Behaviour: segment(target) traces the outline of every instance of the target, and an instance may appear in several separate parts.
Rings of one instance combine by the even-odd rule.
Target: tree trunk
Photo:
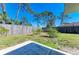
[[[20,11],[22,4],[20,2],[16,15],[16,22],[18,19],[18,15]]]
[[[1,3],[2,12],[3,12],[2,18],[3,20],[3,25],[5,22],[4,15],[6,14],[6,10],[5,5],[4,3]]]
[[[62,13],[61,16],[61,27],[63,25],[64,19],[64,13]]]

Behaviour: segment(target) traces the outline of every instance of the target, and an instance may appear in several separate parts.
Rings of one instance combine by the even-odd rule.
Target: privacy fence
[[[75,33],[79,34],[79,26],[63,26],[61,27],[56,27],[59,32],[66,33]]]
[[[7,34],[10,35],[23,34],[32,34],[32,29],[34,29],[30,26],[26,26],[18,25],[14,25],[4,24],[0,24],[0,26],[1,26],[9,30]]]

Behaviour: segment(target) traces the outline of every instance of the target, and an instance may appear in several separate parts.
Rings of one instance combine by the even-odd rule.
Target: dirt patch
[[[61,48],[59,49],[63,51],[64,51],[73,55],[79,55],[79,49],[75,48],[67,47],[63,47]]]

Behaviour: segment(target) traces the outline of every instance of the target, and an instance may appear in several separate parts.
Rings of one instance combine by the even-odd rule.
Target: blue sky
[[[31,7],[33,11],[38,12],[42,12],[46,10],[53,12],[56,16],[59,16],[61,13],[62,12],[64,11],[64,4],[62,3],[34,3],[29,5],[31,6]],[[6,6],[7,13],[9,17],[15,19],[17,10],[18,8],[18,4],[16,3],[7,3]],[[26,16],[28,21],[31,23],[32,23],[33,26],[36,26],[36,22],[34,20],[33,16],[31,14],[24,10],[20,10],[19,16],[18,17],[20,21],[22,18],[22,16]],[[65,22],[78,22],[79,20],[79,13],[71,13],[73,14],[68,14],[73,18],[65,20]],[[56,23],[56,26],[60,25],[60,21],[61,20],[57,19],[55,25]],[[2,11],[0,7],[0,9],[0,14]]]

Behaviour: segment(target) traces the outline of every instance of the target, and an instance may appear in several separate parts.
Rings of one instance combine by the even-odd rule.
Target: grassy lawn
[[[49,46],[53,48],[58,48],[58,46],[54,40],[56,39],[54,38],[50,38],[46,36],[42,35],[17,35],[15,36],[0,36],[0,49],[6,48],[12,46],[16,45],[17,44],[21,43],[28,40],[32,40],[43,44]],[[58,35],[58,41],[60,45],[72,47],[77,47],[78,49],[79,45],[78,47],[79,43],[79,35],[77,34],[64,34],[62,33]]]
[[[65,34],[62,33],[60,34],[59,34],[58,38],[61,45],[68,46],[73,48],[74,47],[79,48],[79,34],[67,34],[63,33]]]
[[[3,49],[8,47],[13,46],[20,43],[30,40],[38,42],[46,45],[54,48],[57,48],[56,44],[51,40],[49,38],[43,37],[39,35],[18,35],[14,36],[1,36],[0,39],[0,49]]]
[[[15,45],[22,42],[26,40],[27,39],[23,39],[27,37],[20,35],[16,35],[18,36],[1,36],[0,39],[0,49],[1,49],[11,46]]]

